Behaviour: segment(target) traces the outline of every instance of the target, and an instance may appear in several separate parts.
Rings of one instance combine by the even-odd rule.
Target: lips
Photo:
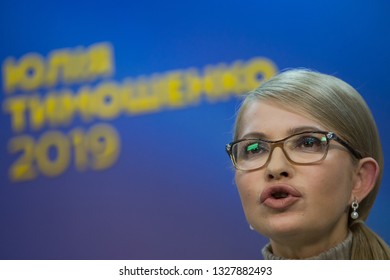
[[[266,188],[261,194],[260,199],[260,203],[270,208],[278,210],[282,210],[292,205],[298,201],[302,196],[300,192],[296,189],[288,185],[278,185],[276,186],[271,186]]]

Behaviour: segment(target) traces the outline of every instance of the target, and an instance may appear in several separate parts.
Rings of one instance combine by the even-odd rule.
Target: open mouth
[[[282,191],[276,191],[272,193],[271,192],[271,196],[275,199],[281,199],[285,198],[289,196],[289,193]]]
[[[275,209],[284,209],[290,206],[299,200],[302,196],[300,192],[296,189],[291,186],[287,185],[280,185],[276,186],[272,186],[265,189],[261,194],[260,199],[260,203],[268,207]]]

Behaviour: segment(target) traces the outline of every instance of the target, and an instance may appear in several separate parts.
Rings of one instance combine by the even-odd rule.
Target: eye
[[[314,137],[304,137],[301,139],[301,143],[302,147],[313,147],[320,144],[321,142],[320,140]]]
[[[246,150],[247,153],[258,153],[260,149],[259,144],[260,143],[253,143],[248,145],[247,145],[245,150]]]
[[[242,143],[243,145],[241,149],[242,149],[242,153],[243,157],[248,158],[246,159],[251,158],[255,156],[263,155],[263,154],[268,152],[269,149],[268,148],[267,144],[260,141],[258,142],[248,142]]]
[[[295,149],[299,149],[306,152],[318,152],[323,151],[323,150],[326,145],[326,138],[323,136],[305,135],[301,136],[295,140],[295,144],[294,145]]]

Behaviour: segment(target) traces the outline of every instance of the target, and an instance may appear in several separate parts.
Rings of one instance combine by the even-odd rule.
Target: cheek
[[[245,173],[238,171],[237,170],[235,177],[236,186],[237,186],[241,200],[243,206],[245,211],[249,210],[250,209],[254,206],[255,206],[257,199],[260,194],[260,192],[259,185],[261,181],[259,177],[259,174],[256,174],[256,172],[249,173]]]
[[[319,206],[317,209],[332,209],[333,207],[345,210],[350,199],[352,188],[352,177],[350,169],[344,166],[332,165],[327,166],[325,164],[322,168],[314,169],[305,173],[307,181],[303,184],[306,188],[306,193],[311,196],[310,201]]]

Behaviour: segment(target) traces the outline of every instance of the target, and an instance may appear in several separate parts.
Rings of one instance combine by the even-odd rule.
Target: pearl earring
[[[359,205],[356,199],[352,202],[351,206],[353,210],[353,212],[351,214],[351,218],[355,220],[359,217],[359,215],[357,211],[356,210],[358,209]]]
[[[250,230],[254,230],[253,226],[250,224],[249,225]]]

